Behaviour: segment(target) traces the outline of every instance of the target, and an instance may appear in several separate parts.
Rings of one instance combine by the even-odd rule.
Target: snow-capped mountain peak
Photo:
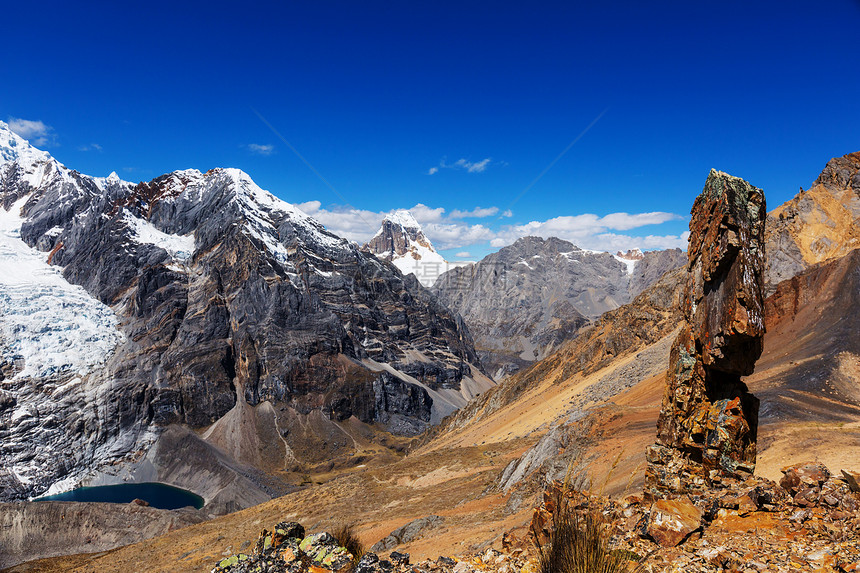
[[[426,286],[431,286],[435,281],[448,267],[448,263],[435,249],[412,214],[408,210],[398,209],[385,216],[378,232],[363,248],[373,253],[379,258],[393,263],[405,275],[412,273]]]
[[[625,265],[627,270],[627,275],[632,275],[638,262],[644,258],[644,255],[638,247],[625,252],[619,251],[613,255],[614,258]]]
[[[398,209],[385,216],[384,221],[388,221],[395,225],[399,225],[406,229],[415,229],[422,230],[420,225],[409,210],[402,209]]]
[[[0,164],[18,160],[23,164],[29,164],[50,161],[52,158],[50,154],[35,148],[25,139],[14,133],[6,122],[0,121]]]

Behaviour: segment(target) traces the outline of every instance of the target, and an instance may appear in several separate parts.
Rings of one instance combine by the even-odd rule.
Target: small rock
[[[830,472],[823,464],[811,462],[808,462],[787,467],[781,470],[784,475],[780,482],[780,486],[793,495],[805,487],[819,487],[825,483],[830,477]]]
[[[701,511],[687,499],[682,498],[674,500],[659,500],[652,505],[647,529],[647,533],[659,544],[665,547],[670,547],[679,545],[694,531],[700,528],[702,517]]]
[[[850,489],[853,493],[860,493],[860,473],[851,472],[846,470],[841,470],[843,477],[848,484]]]
[[[377,570],[377,566],[380,560],[375,553],[370,552],[363,555],[356,566],[356,573],[375,573]]]
[[[810,507],[815,505],[818,500],[818,490],[811,488],[803,488],[794,496],[793,500],[795,504],[801,507]]]

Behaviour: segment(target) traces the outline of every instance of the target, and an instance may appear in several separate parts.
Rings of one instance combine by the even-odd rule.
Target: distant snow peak
[[[431,286],[441,274],[448,270],[449,264],[435,249],[410,211],[399,208],[385,216],[378,232],[363,248],[375,254],[381,259],[392,262],[404,275],[414,274],[424,286]]]
[[[625,252],[619,251],[613,255],[614,258],[624,264],[627,268],[628,275],[632,275],[635,269],[637,262],[644,259],[644,255],[640,249],[634,248]]]
[[[422,230],[420,225],[409,210],[402,209],[398,209],[385,216],[384,221],[388,221],[395,225],[399,225],[406,229],[415,229]]]
[[[623,259],[632,260],[640,260],[644,259],[644,255],[642,251],[638,248],[634,248],[629,250],[625,252],[619,251],[616,253],[616,257]]]

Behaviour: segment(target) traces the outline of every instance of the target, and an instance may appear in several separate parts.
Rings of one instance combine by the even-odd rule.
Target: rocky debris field
[[[231,555],[217,562],[211,573],[431,573],[474,573],[480,571],[504,573],[539,573],[539,546],[546,547],[552,534],[554,513],[563,507],[577,514],[599,516],[611,551],[629,561],[629,569],[653,572],[758,572],[833,571],[846,573],[860,570],[860,474],[843,470],[838,476],[819,463],[809,462],[786,467],[779,483],[759,477],[742,478],[722,477],[696,492],[662,499],[638,494],[617,500],[555,482],[544,491],[542,504],[535,509],[530,526],[509,531],[502,536],[501,545],[472,556],[441,557],[410,563],[409,555],[396,551],[353,555],[326,532],[307,535],[300,524],[286,521],[261,532],[252,552]]]
[[[231,555],[219,561],[212,570],[212,573],[424,573],[432,572],[449,573],[464,573],[487,570],[498,571],[505,573],[523,570],[523,561],[519,556],[521,551],[501,552],[491,549],[477,557],[462,559],[441,556],[434,560],[429,559],[411,565],[409,554],[393,551],[386,557],[381,557],[375,553],[368,552],[355,555],[339,544],[337,539],[328,532],[305,535],[305,528],[297,522],[283,522],[276,525],[271,532],[262,530],[251,554],[242,553]]]
[[[779,483],[757,477],[744,479],[723,478],[702,491],[670,498],[631,495],[620,502],[570,489],[557,482],[544,492],[544,501],[535,511],[529,532],[511,544],[527,551],[530,543],[547,539],[553,522],[552,515],[561,499],[575,512],[597,511],[605,518],[612,548],[640,561],[646,571],[710,572],[715,571],[759,572],[824,571],[860,571],[860,475],[846,470],[835,476],[823,465],[811,462],[786,467]]]

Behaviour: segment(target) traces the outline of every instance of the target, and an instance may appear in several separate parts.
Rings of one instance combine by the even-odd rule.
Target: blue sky
[[[129,181],[147,180],[174,169],[226,166],[243,168],[263,187],[302,207],[337,232],[359,240],[372,235],[383,211],[410,207],[445,256],[479,257],[525,233],[562,236],[591,249],[682,246],[690,207],[711,166],[741,177],[764,189],[771,209],[811,183],[829,158],[860,150],[860,77],[857,73],[859,2],[834,0],[824,11],[811,2],[737,2],[493,3],[291,2],[257,8],[249,4],[111,3],[17,3],[4,7],[3,87],[0,91],[0,120],[28,120],[29,135],[66,165],[96,176],[115,171]],[[323,182],[283,141],[287,140],[328,183]]]

